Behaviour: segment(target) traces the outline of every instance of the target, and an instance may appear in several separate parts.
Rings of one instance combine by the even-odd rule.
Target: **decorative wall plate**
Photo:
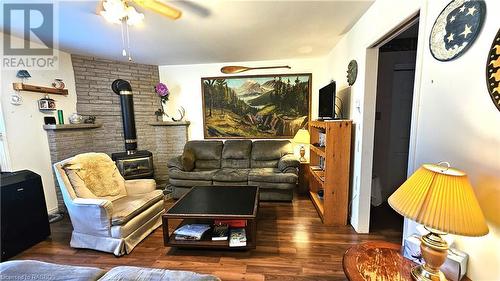
[[[448,4],[438,16],[431,31],[430,38],[430,50],[434,58],[441,61],[448,61],[459,57],[472,45],[480,32],[486,13],[486,6],[483,0],[454,0]]]
[[[10,95],[10,103],[14,105],[21,105],[23,101],[22,97],[17,93],[15,93]]]
[[[492,46],[489,52],[486,69],[486,73],[487,85],[490,96],[493,102],[500,112],[500,29],[499,29],[493,41]]]
[[[355,60],[351,60],[348,65],[347,75],[347,79],[349,86],[352,86],[355,82],[357,77],[358,69],[357,61]]]

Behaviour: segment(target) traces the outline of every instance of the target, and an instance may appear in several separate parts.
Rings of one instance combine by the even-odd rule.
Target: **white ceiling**
[[[375,0],[327,1],[266,1],[212,0],[172,1],[162,0],[170,5],[183,10],[183,16],[178,20],[174,21],[138,7],[137,10],[145,14],[144,26],[130,27],[131,45],[131,54],[135,62],[162,65],[208,63],[238,61],[249,61],[315,57],[327,54],[345,32],[349,30],[352,26]],[[113,59],[127,60],[121,56],[122,46],[120,25],[112,25],[96,14],[97,1],[60,1],[56,12],[59,24],[59,48],[67,52]],[[13,34],[21,34],[20,25],[14,28]]]

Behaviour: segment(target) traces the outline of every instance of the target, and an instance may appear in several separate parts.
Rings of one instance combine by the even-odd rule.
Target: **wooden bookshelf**
[[[332,121],[313,121],[309,123],[310,141],[310,167],[311,176],[309,180],[309,192],[312,202],[325,225],[346,225],[347,223],[350,181],[350,169],[352,124],[352,120],[336,120]],[[324,170],[314,170],[312,167],[318,166],[320,161],[320,157],[324,158]],[[325,146],[319,147],[319,137],[320,133],[325,134]],[[324,193],[323,198],[319,198],[318,191],[322,189]]]

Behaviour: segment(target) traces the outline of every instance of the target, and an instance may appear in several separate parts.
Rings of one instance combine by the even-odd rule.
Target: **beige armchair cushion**
[[[76,156],[68,163],[64,167],[70,181],[78,197],[85,198],[89,198],[114,197],[120,195],[126,195],[125,185],[123,177],[121,176],[114,163],[108,155],[103,153],[84,153]]]
[[[113,211],[111,221],[111,225],[122,225],[126,223],[131,219],[145,210],[157,202],[163,199],[163,192],[160,190],[154,190],[154,191],[146,193],[135,195],[131,195],[118,199],[113,202]]]

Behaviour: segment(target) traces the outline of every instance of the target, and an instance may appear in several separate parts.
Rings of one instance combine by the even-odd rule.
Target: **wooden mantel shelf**
[[[54,94],[67,96],[68,94],[68,90],[66,89],[59,89],[47,87],[31,85],[26,84],[22,83],[13,83],[13,89],[17,91],[24,91],[37,92],[47,94]]]
[[[190,125],[190,121],[156,121],[154,122],[150,122],[149,125],[152,126],[188,126]]]
[[[79,124],[56,124],[42,125],[45,130],[72,130],[79,129],[93,129],[98,128],[102,126],[102,124],[100,123],[90,124],[83,123]]]

